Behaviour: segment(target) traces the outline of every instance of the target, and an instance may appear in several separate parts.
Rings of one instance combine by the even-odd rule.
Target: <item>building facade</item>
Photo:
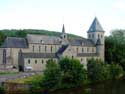
[[[65,31],[65,28],[63,24],[63,26],[61,35],[57,37],[58,36],[50,36],[40,35],[28,34],[26,38],[8,37],[5,40],[0,50],[0,65],[12,66],[15,68],[19,68],[19,70],[21,70],[25,71],[28,69],[30,69],[36,71],[42,71],[45,69],[46,61],[47,63],[48,59],[52,59],[56,61],[57,62],[60,58],[64,57],[75,58],[79,60],[82,64],[86,65],[87,63],[87,59],[92,58],[97,58],[103,60],[104,60],[104,45],[105,47],[104,40],[104,31],[99,22],[97,18],[95,17],[88,31],[87,30],[88,37],[87,39],[83,38],[77,39],[70,39]]]

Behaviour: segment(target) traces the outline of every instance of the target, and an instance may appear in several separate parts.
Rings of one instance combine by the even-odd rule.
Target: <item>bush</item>
[[[5,94],[5,90],[4,87],[0,86],[0,94]]]
[[[110,67],[110,74],[112,79],[114,79],[122,77],[124,72],[122,67],[120,65],[116,64],[111,64]]]
[[[46,66],[46,70],[45,68],[44,74],[43,83],[42,83],[44,87],[49,89],[52,88],[56,88],[60,81],[61,77],[61,73],[59,65],[53,60],[51,59],[52,60],[48,60]]]
[[[109,65],[106,64],[100,60],[98,60],[91,58],[93,59],[88,60],[87,68],[88,72],[88,77],[91,82],[95,82],[100,81],[111,79],[109,68]]]
[[[59,63],[63,76],[62,74],[63,78],[62,76],[62,84],[63,84],[67,85],[71,87],[78,86],[82,85],[87,79],[86,71],[83,66],[83,64],[81,64],[79,60],[75,59],[64,58],[60,60]]]

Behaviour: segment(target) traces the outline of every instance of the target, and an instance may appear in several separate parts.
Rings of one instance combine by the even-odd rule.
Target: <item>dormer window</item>
[[[43,44],[45,42],[43,40],[39,40],[41,41],[39,42]]]

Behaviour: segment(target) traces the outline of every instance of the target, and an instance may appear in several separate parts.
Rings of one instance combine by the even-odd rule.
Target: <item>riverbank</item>
[[[15,81],[18,83],[13,82],[9,82],[10,87],[6,87],[8,86],[5,87],[9,89],[6,89],[6,94],[92,94],[90,93],[95,94],[113,94],[111,93],[102,93],[105,92],[110,92],[113,88],[113,91],[115,87],[116,91],[115,89],[116,92],[118,88],[119,91],[119,87],[122,88],[121,84],[124,84],[124,85],[123,89],[125,87],[125,79],[109,80],[102,81],[93,83],[85,84],[81,86],[77,87],[68,88],[54,89],[56,90],[44,89],[43,87],[41,88],[38,87],[34,89],[31,89],[31,84],[23,84],[22,82],[18,82],[19,80],[19,79]],[[26,77],[24,81],[23,79],[24,82],[30,81],[31,80],[26,80]],[[33,79],[33,77],[32,77],[28,79]],[[38,81],[38,76],[36,78]],[[123,91],[125,90],[121,90]],[[0,94],[2,94],[1,92]],[[21,93],[18,93],[19,92]]]

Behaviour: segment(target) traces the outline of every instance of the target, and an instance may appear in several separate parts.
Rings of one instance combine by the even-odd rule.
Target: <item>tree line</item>
[[[48,60],[47,65],[46,63],[46,68],[41,79],[42,80],[36,81],[32,81],[33,83],[32,82],[31,92],[35,94],[37,93],[35,92],[42,89],[52,91],[58,89],[63,89],[77,87],[83,86],[89,84],[98,82],[102,82],[106,80],[118,79],[122,77],[123,77],[124,73],[123,69],[120,65],[116,64],[109,64],[105,63],[102,61],[98,59],[94,59],[94,58],[88,60],[87,67],[87,68],[82,64],[81,64],[79,60],[66,57],[64,58],[63,58],[57,62],[56,62],[53,60],[52,59]]]
[[[125,71],[125,30],[113,30],[111,33],[111,35],[107,37],[105,37],[105,60],[106,62],[112,64],[110,63],[115,63],[122,66]]]

